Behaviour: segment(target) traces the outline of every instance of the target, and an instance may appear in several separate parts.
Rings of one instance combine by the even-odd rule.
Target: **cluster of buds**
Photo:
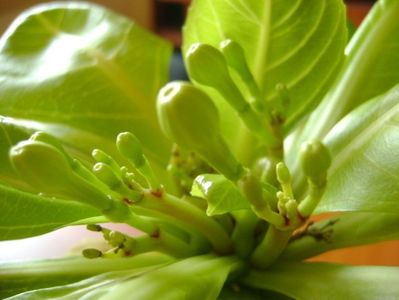
[[[291,183],[291,175],[287,166],[282,161],[276,165],[276,177],[281,189],[274,195],[265,189],[258,178],[249,172],[238,181],[239,185],[243,193],[251,203],[253,211],[261,218],[265,220],[280,230],[294,230],[302,225],[313,212],[320,200],[326,187],[327,172],[330,165],[330,156],[326,147],[321,142],[310,142],[304,144],[301,150],[300,157],[303,171],[308,181],[308,190],[307,195],[302,201],[298,201],[294,196]]]

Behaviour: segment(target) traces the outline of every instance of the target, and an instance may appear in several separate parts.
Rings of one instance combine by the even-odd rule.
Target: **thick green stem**
[[[208,217],[204,212],[190,204],[178,198],[164,192],[158,191],[155,192],[151,191],[146,191],[142,200],[137,203],[136,205],[143,208],[156,211],[166,216],[171,217],[206,237],[212,245],[215,251],[221,254],[227,254],[232,252],[233,246],[231,239],[221,225],[213,219]]]
[[[257,223],[258,225],[259,220],[256,216],[251,210],[248,210],[233,214],[236,220],[236,224],[232,235],[232,239],[234,244],[235,253],[241,258],[245,258],[249,256],[254,247],[255,241],[255,230]]]
[[[266,268],[276,261],[283,251],[287,245],[290,238],[292,234],[292,230],[281,231],[274,226],[269,226],[266,234],[264,238],[254,251],[252,255],[251,260],[252,265],[258,268]]]
[[[184,257],[188,257],[193,255],[197,252],[188,244],[171,234],[161,229],[158,234],[153,236],[148,236],[144,235],[136,238],[132,238],[127,241],[125,251],[131,252],[134,255],[149,252],[155,251],[164,253],[179,258]]]

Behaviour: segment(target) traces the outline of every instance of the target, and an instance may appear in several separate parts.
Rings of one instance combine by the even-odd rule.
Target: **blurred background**
[[[139,24],[169,40],[178,49],[181,44],[181,30],[190,0],[93,0],[91,1],[105,6],[134,20]],[[0,242],[0,260],[36,258],[63,255],[67,245],[71,245],[72,241],[82,243],[88,238],[99,237],[95,234],[88,234],[84,228],[72,229],[67,228],[40,237],[11,242]],[[353,264],[366,264],[399,265],[399,242],[385,242],[370,246],[365,246],[342,250],[332,251],[312,260],[319,260]],[[4,32],[14,18],[24,10],[38,3],[44,3],[50,1],[30,0],[18,0],[14,1],[0,0],[0,35]],[[347,0],[348,8],[348,16],[357,27],[375,1],[371,0]]]

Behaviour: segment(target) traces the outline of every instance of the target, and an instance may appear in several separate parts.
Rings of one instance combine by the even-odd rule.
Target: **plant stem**
[[[264,269],[271,265],[280,255],[287,245],[290,238],[292,234],[292,230],[281,231],[274,226],[270,225],[264,238],[254,251],[251,258],[251,262],[255,267]]]
[[[220,254],[227,254],[232,252],[233,248],[233,244],[229,236],[220,224],[213,219],[208,217],[204,212],[190,204],[176,197],[161,191],[145,191],[143,199],[136,203],[136,206],[155,211],[181,222],[185,226],[191,228],[205,236],[213,246],[214,250]]]
[[[8,280],[15,281],[29,278],[29,280],[40,277],[44,277],[48,280],[56,277],[67,278],[72,278],[76,277],[83,278],[106,272],[111,270],[114,271],[144,268],[152,266],[156,266],[169,263],[175,260],[167,255],[159,253],[147,253],[131,257],[116,258],[110,259],[97,259],[91,260],[81,257],[71,257],[56,259],[49,259],[26,262],[19,262],[2,264],[0,272],[0,282]]]
[[[255,241],[255,228],[259,220],[255,214],[250,210],[247,211],[237,212],[234,215],[236,222],[236,224],[232,235],[232,239],[234,244],[235,253],[241,258],[245,258],[249,256],[254,247]]]
[[[130,239],[130,242],[125,251],[131,251],[133,255],[149,252],[155,251],[160,252],[179,258],[184,257],[188,257],[194,255],[196,251],[189,245],[172,234],[169,233],[164,230],[160,230],[158,235],[154,236],[149,236],[145,235]]]

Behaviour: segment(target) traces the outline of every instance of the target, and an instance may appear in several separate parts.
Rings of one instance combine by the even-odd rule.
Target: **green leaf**
[[[339,120],[354,108],[368,100],[387,91],[399,82],[399,23],[397,17],[399,13],[399,2],[395,0],[379,0],[357,30],[346,49],[347,56],[343,68],[320,105],[307,121],[304,129],[295,139],[294,143],[289,152],[289,164],[294,165],[296,158],[296,154],[302,142],[315,139],[322,139]]]
[[[326,191],[318,207],[316,212],[337,211],[367,211],[374,212],[399,213],[399,179],[399,160],[396,154],[399,147],[398,129],[399,113],[399,84],[387,93],[361,106],[346,117],[334,127],[326,138],[325,143],[329,148],[334,159],[330,168]]]
[[[226,280],[229,273],[235,271],[241,267],[241,263],[237,258],[231,257],[216,257],[208,255],[206,256],[194,257],[145,272],[141,269],[142,274],[133,269],[129,276],[129,272],[120,272],[101,276],[94,278],[75,284],[48,289],[39,290],[26,293],[11,299],[80,299],[101,299],[105,300],[122,299],[130,299],[134,294],[134,299],[140,300],[151,299],[158,299],[162,294],[162,299],[169,299],[178,300],[182,299],[199,300],[211,300],[216,299],[222,288]]]
[[[397,214],[388,214],[380,213],[378,214],[374,213],[347,213],[315,224],[309,227],[307,234],[290,242],[288,246],[282,254],[281,259],[298,260],[306,259],[331,250],[375,243],[383,241],[394,240],[399,239],[399,219]]]
[[[0,219],[0,240],[9,240],[23,238],[43,234],[77,221],[94,216],[98,216],[100,212],[88,206],[76,202],[43,197],[20,191],[0,184],[0,209],[2,216]]]
[[[263,95],[267,101],[276,101],[278,97],[275,87],[278,83],[283,83],[288,87],[290,99],[289,103],[285,103],[288,107],[286,125],[286,130],[290,129],[299,119],[317,104],[332,80],[343,57],[343,53],[346,40],[346,22],[344,4],[338,0],[310,1],[299,0],[287,2],[283,1],[259,0],[244,1],[238,0],[200,0],[194,2],[189,13],[184,30],[184,40],[183,49],[185,53],[192,43],[197,42],[207,43],[217,47],[221,41],[228,38],[237,42],[243,47],[250,69],[261,89]]]
[[[208,216],[218,215],[241,209],[249,209],[250,207],[249,202],[242,195],[234,183],[224,177],[224,176],[216,174],[204,174],[199,176],[194,180],[191,192],[192,195],[206,199],[208,203],[208,207],[206,212]]]
[[[55,299],[66,297],[66,299],[77,299],[103,287],[107,288],[113,285],[139,275],[144,272],[147,272],[155,267],[149,267],[143,269],[124,271],[112,272],[106,273],[80,281],[69,284],[29,291],[17,294],[13,297],[7,298],[6,299]],[[58,284],[68,283],[68,281],[63,282],[52,281],[53,284],[57,283]]]
[[[357,267],[319,263],[293,263],[278,264],[265,271],[252,271],[243,279],[243,283],[251,287],[271,290],[285,294],[298,300],[314,300],[318,299],[329,300],[341,299],[364,300],[394,299],[399,293],[399,287],[397,283],[399,276],[399,267],[361,266]]]
[[[131,276],[156,268],[174,261],[169,256],[159,253],[147,253],[128,258],[100,259],[91,260],[81,257],[71,257],[58,259],[24,262],[4,263],[0,264],[0,298],[7,297],[27,291],[75,282],[84,278],[111,271],[115,272],[125,270],[129,271]],[[89,283],[95,283],[96,279],[90,280],[74,285],[65,287],[65,290],[61,289],[55,289],[54,296],[61,291],[68,291],[75,287],[79,287]],[[35,297],[35,291],[16,297],[15,299],[26,299],[30,296]],[[105,279],[110,279],[111,275],[104,275]],[[39,297],[42,292],[38,292]]]
[[[102,145],[108,151],[117,134],[122,131],[133,131],[142,142],[147,153],[154,162],[162,165],[166,164],[169,153],[169,143],[160,132],[156,119],[155,100],[158,89],[167,81],[168,63],[172,48],[169,44],[144,30],[126,18],[93,4],[65,2],[38,6],[20,16],[5,34],[0,43],[0,114],[20,120],[39,122],[43,130],[53,134],[78,149],[89,152],[95,144]]]

